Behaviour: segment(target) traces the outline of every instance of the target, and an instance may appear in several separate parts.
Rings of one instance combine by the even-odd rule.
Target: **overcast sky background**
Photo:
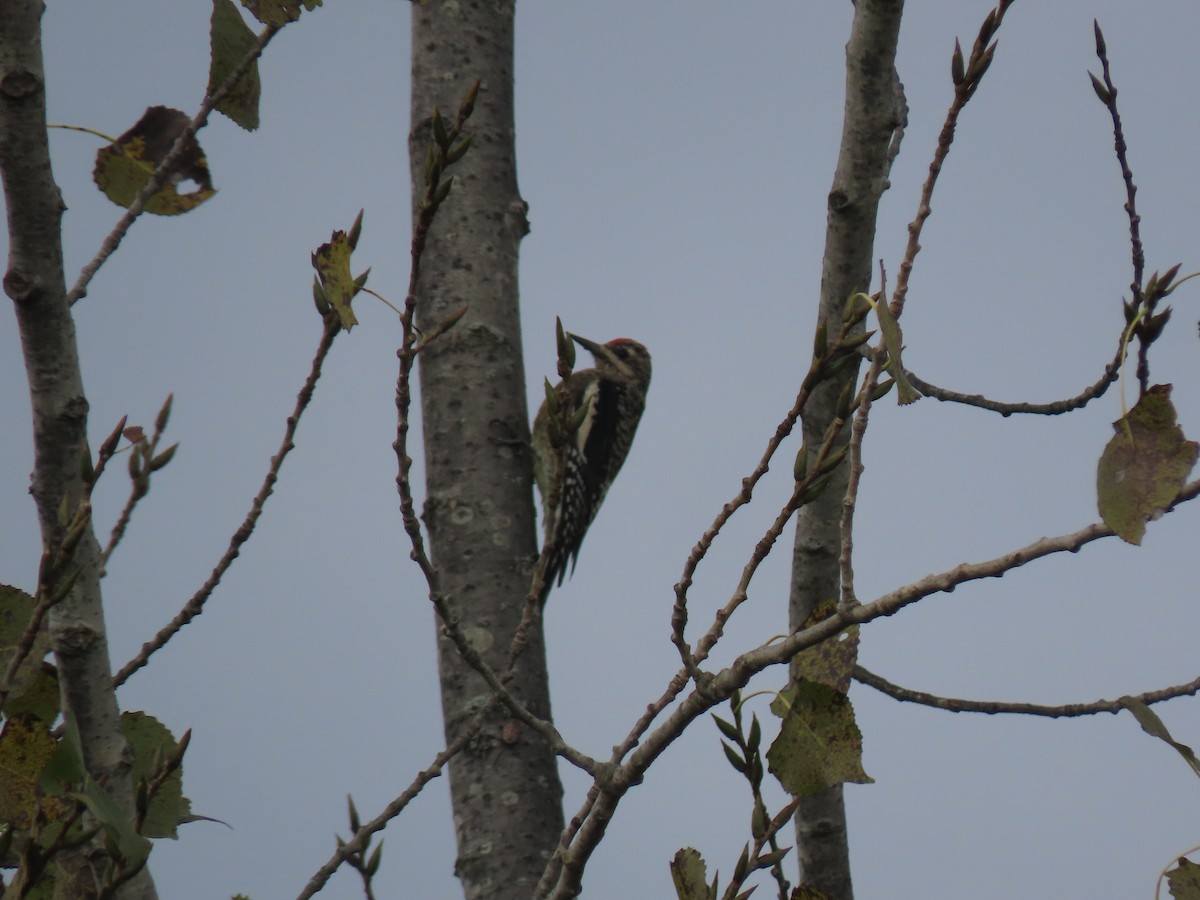
[[[603,757],[678,667],[668,636],[672,591],[689,549],[754,466],[808,366],[830,182],[840,133],[849,2],[522,1],[517,20],[518,177],[533,229],[522,245],[522,310],[531,410],[554,366],[553,316],[595,340],[634,336],[654,352],[655,379],[635,448],[585,545],[574,580],[551,596],[547,625],[555,720],[569,742]],[[262,129],[250,135],[218,115],[201,136],[219,194],[179,219],[143,218],[76,308],[94,447],[123,414],[148,428],[167,393],[176,394],[169,438],[182,446],[141,507],[104,584],[114,668],[130,657],[201,585],[246,512],[278,442],[321,331],[310,297],[310,252],[366,207],[355,270],[372,266],[371,286],[399,303],[408,277],[409,3],[332,0],[279,35],[263,62]],[[121,704],[193,733],[184,782],[195,811],[232,824],[197,823],[156,846],[150,864],[164,898],[293,897],[346,833],[345,794],[352,793],[365,820],[400,791],[443,745],[430,609],[401,528],[394,482],[395,315],[364,295],[356,304],[361,326],[339,340],[258,531],[201,616],[120,691]],[[1108,116],[1091,91],[1094,16],[1105,28],[1138,187],[1148,269],[1198,269],[1200,101],[1194,2],[1018,2],[1001,30],[997,60],[963,118],[924,236],[904,317],[907,365],[933,383],[1003,399],[1044,401],[1073,395],[1096,379],[1116,348],[1130,276],[1127,223]],[[1200,839],[1200,783],[1179,758],[1125,716],[1066,721],[950,714],[904,705],[854,686],[871,785],[847,787],[855,886],[860,898],[1150,897],[1158,870]],[[1197,505],[1152,524],[1140,550],[1109,540],[925,602],[863,631],[861,662],[910,687],[956,696],[1063,703],[1138,692],[1195,678]],[[911,408],[877,405],[868,439],[856,540],[858,594],[864,600],[964,560],[983,560],[1095,521],[1094,465],[1121,411],[1116,390],[1069,418],[1008,418],[925,399]],[[54,2],[43,19],[51,120],[121,134],[155,103],[195,111],[207,82],[208,3]],[[690,844],[727,878],[749,833],[749,792],[721,755],[716,728],[700,722],[623,802],[585,877],[585,897],[670,897],[669,857]],[[949,59],[956,35],[968,48],[989,5],[981,0],[912,0],[904,20],[898,65],[912,112],[882,211],[876,250],[894,277],[950,92]],[[10,305],[0,312],[1,579],[32,588],[38,557],[26,384]],[[379,897],[459,897],[446,783],[437,781],[387,831]],[[731,594],[742,565],[788,493],[796,437],[701,568],[691,595],[695,628]],[[69,284],[121,212],[90,185],[97,141],[76,132],[53,133],[54,169],[69,209],[64,222]],[[1171,383],[1185,432],[1200,435],[1199,287],[1189,284],[1171,298],[1177,315],[1153,355],[1153,380]],[[716,665],[785,629],[791,527],[714,658]],[[100,485],[96,521],[105,535],[128,491],[119,466]],[[1196,699],[1158,708],[1179,741],[1200,744]],[[564,766],[567,815],[577,810],[587,783]],[[325,896],[360,897],[356,875],[341,873]],[[752,688],[781,688],[783,670],[760,676]]]

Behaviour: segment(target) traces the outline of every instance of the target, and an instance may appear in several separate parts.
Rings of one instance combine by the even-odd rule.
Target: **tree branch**
[[[203,585],[185,604],[172,620],[144,645],[136,656],[124,665],[113,679],[113,685],[119,686],[148,663],[150,657],[165,645],[180,630],[203,612],[206,603],[239,553],[242,546],[252,535],[268,499],[272,493],[284,460],[295,447],[294,439],[300,419],[310,404],[326,358],[340,328],[335,319],[325,318],[322,335],[310,367],[310,372],[298,395],[294,409],[287,419],[283,438],[276,454],[272,457],[265,477],[246,517],[231,537],[226,550]]]
[[[892,614],[935,593],[949,593],[962,584],[981,578],[997,577],[1014,568],[1040,558],[1062,552],[1075,552],[1086,544],[1115,534],[1104,524],[1093,524],[1068,534],[1038,540],[997,557],[978,563],[965,563],[945,572],[933,574],[889,593],[869,603],[836,611],[832,616],[783,639],[739,655],[729,667],[707,679],[703,686],[694,688],[676,707],[662,724],[649,733],[625,763],[605,767],[590,790],[587,800],[566,831],[558,853],[547,869],[534,897],[568,898],[576,895],[589,857],[599,843],[622,797],[632,786],[641,783],[649,767],[695,719],[745,686],[753,676],[773,666],[787,664],[801,651],[834,637],[850,625],[861,625]],[[1200,479],[1186,484],[1167,511],[1200,495]]]
[[[909,702],[957,713],[966,712],[990,714],[1018,714],[1057,718],[1079,717],[1107,713],[1115,714],[1126,708],[1127,697],[1108,700],[1051,705],[1012,701],[987,701],[945,697],[903,687],[887,680],[861,666],[855,666],[853,676],[855,680],[901,702]],[[1134,699],[1150,705],[1185,696],[1200,694],[1200,676],[1184,684],[1166,687],[1133,695]]]
[[[119,246],[131,226],[142,213],[146,203],[163,185],[191,139],[205,126],[213,109],[231,90],[261,55],[269,43],[283,26],[270,25],[259,34],[255,45],[212,93],[205,97],[198,111],[156,168],[150,179],[143,187],[103,241],[95,256],[82,268],[75,284],[67,296],[70,306],[87,295],[88,285],[99,269]]]
[[[992,400],[979,394],[966,394],[939,387],[923,380],[906,369],[909,378],[922,394],[942,401],[963,404],[999,413],[1005,417],[1015,414],[1058,415],[1080,409],[1093,400],[1105,394],[1110,386],[1118,380],[1123,357],[1122,349],[1118,348],[1116,355],[1106,366],[1103,374],[1097,381],[1075,396],[1065,399],[1046,403],[1008,402]]]

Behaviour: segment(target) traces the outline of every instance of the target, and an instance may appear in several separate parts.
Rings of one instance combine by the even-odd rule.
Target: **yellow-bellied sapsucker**
[[[562,480],[554,517],[553,549],[547,565],[542,602],[555,580],[561,586],[570,559],[572,572],[584,537],[607,492],[627,456],[644,409],[651,373],[651,357],[645,346],[633,340],[620,338],[601,344],[573,334],[569,337],[594,355],[596,367],[573,372],[556,389],[557,394],[567,390],[573,419],[583,418],[577,430],[552,441],[551,413],[547,408],[549,400],[542,403],[533,425],[534,476],[542,499],[544,522],[549,515],[548,503],[553,490],[559,451],[563,461]]]

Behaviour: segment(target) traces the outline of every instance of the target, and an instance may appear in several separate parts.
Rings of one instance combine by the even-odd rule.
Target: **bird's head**
[[[651,356],[643,344],[628,338],[617,338],[603,344],[597,343],[576,334],[570,334],[571,339],[592,353],[598,369],[609,377],[646,384],[650,381],[651,371]]]

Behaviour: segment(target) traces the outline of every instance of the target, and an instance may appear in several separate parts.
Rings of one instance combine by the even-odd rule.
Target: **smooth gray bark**
[[[431,228],[419,286],[418,323],[427,330],[464,305],[470,312],[419,356],[426,477],[425,519],[440,589],[469,639],[493,668],[502,672],[530,583],[537,543],[532,493],[529,432],[518,303],[518,246],[528,227],[516,180],[513,103],[513,0],[482,1],[413,3],[412,114],[410,144],[415,209],[424,190],[424,163],[434,105],[451,122],[461,98],[477,78],[482,86],[466,131],[475,137],[470,153],[453,169],[454,187]],[[561,789],[554,756],[542,738],[497,707],[489,714],[477,739],[450,763],[450,782],[458,849],[456,871],[468,900],[530,897],[562,830]],[[490,691],[439,630],[438,646],[445,733],[450,740],[488,703]],[[536,622],[509,689],[534,715],[550,719],[549,690],[540,620]]]
[[[85,497],[80,467],[86,446],[88,403],[83,388],[73,321],[67,300],[61,241],[61,216],[65,208],[51,169],[47,136],[40,21],[44,6],[40,0],[0,0],[0,171],[6,199],[9,254],[3,284],[15,307],[31,398],[35,452],[31,493],[36,504],[44,546],[53,551],[62,544],[65,529],[58,516],[64,500],[72,515]],[[79,571],[72,591],[50,611],[49,621],[63,709],[78,725],[86,768],[132,818],[134,807],[129,752],[121,729],[108,652],[100,588],[100,549],[90,523],[69,565]],[[81,850],[55,857],[71,878],[58,880],[58,896],[88,897],[94,889],[95,865],[103,872],[103,848],[96,842]],[[119,893],[122,898],[154,898],[157,893],[145,869]]]
[[[846,97],[841,149],[829,198],[819,313],[834,331],[839,325],[844,304],[852,293],[869,290],[872,274],[872,255],[879,199],[886,188],[893,134],[903,124],[904,110],[893,68],[904,0],[858,0],[846,52]],[[799,511],[794,549],[789,624],[799,630],[816,605],[839,597],[839,525],[849,466],[842,466],[820,498]],[[804,883],[837,900],[853,898],[847,826],[841,785],[801,801],[796,817],[797,849]],[[819,385],[806,407],[803,419],[804,436],[810,449],[819,446],[829,422],[835,417],[836,401],[846,382],[857,377],[856,366]],[[849,430],[843,429],[840,444],[849,440]]]

